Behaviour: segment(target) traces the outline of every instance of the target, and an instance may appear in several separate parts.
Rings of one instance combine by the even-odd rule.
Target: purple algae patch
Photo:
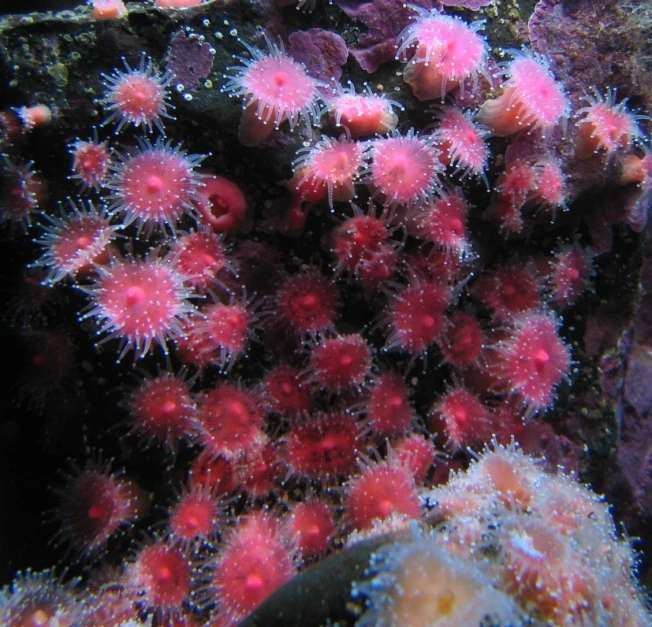
[[[449,6],[468,9],[473,10],[478,10],[491,4],[494,0],[441,0],[441,3],[445,6]]]
[[[394,59],[396,52],[396,38],[404,28],[408,26],[412,17],[416,14],[409,6],[418,6],[429,10],[433,8],[441,9],[441,3],[436,0],[416,0],[409,5],[400,0],[377,0],[364,2],[359,0],[335,0],[339,7],[350,17],[359,21],[366,26],[368,30],[360,35],[357,48],[349,50],[362,68],[369,73],[373,73],[383,64]]]
[[[188,33],[183,29],[178,31],[172,36],[166,59],[167,69],[174,74],[172,82],[174,86],[183,85],[185,91],[194,91],[202,80],[206,78],[211,72],[214,58],[209,44],[204,41],[197,35],[193,33]]]
[[[336,85],[342,74],[342,68],[348,59],[348,49],[342,37],[334,32],[316,28],[305,31],[299,31],[292,33],[289,37],[289,53],[292,58],[304,64],[308,73],[314,78],[326,84],[325,91],[332,96],[336,90]]]
[[[569,98],[575,101],[586,94],[590,86],[609,86],[617,89],[620,98],[628,97],[644,97],[652,91],[652,81],[642,64],[642,52],[647,44],[643,14],[639,11],[640,17],[635,17],[634,7],[640,3],[617,0],[598,2],[592,0],[539,0],[528,24],[532,47],[537,52],[546,56],[556,78],[564,83]],[[602,32],[609,33],[609,37],[596,37],[597,27]],[[652,10],[645,14],[652,18]],[[628,4],[632,11],[626,10]]]

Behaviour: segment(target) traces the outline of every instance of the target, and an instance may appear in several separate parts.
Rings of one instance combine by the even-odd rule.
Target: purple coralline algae
[[[368,30],[360,35],[357,48],[352,48],[350,52],[366,72],[373,73],[383,64],[394,59],[396,52],[395,42],[398,35],[409,23],[414,14],[414,10],[409,7],[415,6],[426,9],[441,8],[440,4],[435,0],[420,0],[407,4],[399,0],[377,0],[372,1],[350,0],[336,0],[336,4],[351,18],[360,22],[366,26]]]
[[[594,86],[603,89],[608,86],[616,89],[621,97],[636,96],[634,104],[648,106],[652,97],[652,80],[650,76],[649,43],[646,34],[649,30],[652,10],[646,3],[612,0],[597,2],[590,0],[541,0],[536,6],[528,24],[532,48],[547,57],[556,77],[563,82],[570,99],[576,100],[585,95],[588,87]]]
[[[323,83],[325,92],[331,95],[335,93],[337,84],[342,76],[342,68],[346,63],[348,56],[348,49],[343,39],[337,33],[320,29],[314,28],[307,31],[297,31],[290,34],[288,38],[289,44],[288,52],[295,60],[300,62],[304,65],[311,76]]]
[[[441,4],[445,6],[456,8],[464,8],[476,11],[482,8],[490,5],[495,0],[441,0]]]
[[[189,92],[193,92],[202,80],[206,79],[212,70],[214,58],[214,51],[204,39],[197,34],[180,29],[171,37],[166,59],[167,69],[173,74],[172,83],[176,88],[180,87]]]

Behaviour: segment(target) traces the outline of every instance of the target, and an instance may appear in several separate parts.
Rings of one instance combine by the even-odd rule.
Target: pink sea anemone
[[[355,469],[359,457],[364,447],[362,426],[354,416],[348,413],[341,412],[312,416],[308,420],[299,422],[292,426],[283,439],[283,449],[288,465],[293,473],[311,478],[324,480],[352,473]]]
[[[361,407],[371,428],[373,433],[381,438],[394,436],[407,433],[412,425],[415,413],[410,401],[409,389],[403,377],[396,372],[388,371],[380,374],[373,379],[369,396],[363,403]]]
[[[466,226],[468,208],[465,200],[460,191],[459,192],[443,193],[441,197],[426,205],[423,210],[416,215],[416,219],[420,238],[441,248],[448,253],[462,257],[470,251],[470,244]]]
[[[337,392],[363,387],[371,367],[372,355],[370,347],[360,334],[349,334],[326,339],[320,342],[314,349],[311,355],[309,368],[312,381],[321,388]]]
[[[485,444],[491,439],[493,428],[488,411],[481,399],[463,387],[458,385],[451,388],[438,398],[432,409],[432,423],[437,429],[441,426],[448,437],[448,443],[452,450],[458,450],[463,448]]]
[[[555,254],[549,264],[548,285],[553,302],[558,306],[563,308],[572,305],[589,284],[589,278],[592,267],[592,255],[590,251],[577,245],[564,245]]]
[[[264,52],[244,42],[243,43],[251,55],[251,59],[236,57],[243,65],[229,68],[235,75],[226,77],[226,82],[222,88],[224,92],[244,99],[244,109],[239,129],[239,139],[244,146],[257,146],[286,120],[292,130],[302,118],[309,123],[316,123],[322,112],[320,98],[318,92],[319,83],[309,75],[304,67],[286,54],[282,43],[275,44],[269,38],[265,37],[269,53]]]
[[[477,115],[477,121],[487,127],[495,136],[507,136],[522,131],[540,130],[544,134],[561,121],[568,117],[569,108],[567,99],[561,87],[552,74],[544,57],[525,50],[521,52],[513,52],[514,58],[508,65],[506,69],[507,80],[498,96],[484,102]]]
[[[419,136],[411,128],[405,136],[394,132],[391,137],[378,139],[372,143],[370,150],[371,162],[367,179],[375,194],[383,199],[384,204],[388,206],[405,205],[412,206],[421,201],[430,199],[438,186],[437,174],[442,168],[433,136]]]
[[[82,289],[92,297],[92,303],[80,319],[95,317],[100,325],[100,333],[107,333],[101,343],[117,337],[122,341],[119,360],[133,347],[137,357],[144,357],[156,343],[167,353],[166,341],[181,332],[182,324],[194,309],[188,300],[190,293],[183,283],[183,276],[165,259],[131,259],[124,261],[114,261],[107,267],[98,267],[99,277],[93,285]]]
[[[221,236],[207,229],[182,234],[171,246],[171,255],[174,265],[185,278],[187,283],[198,292],[202,293],[215,284],[221,271],[229,268],[229,264],[225,256],[224,249]]]
[[[111,472],[111,464],[97,460],[86,464],[85,468],[74,467],[73,473],[62,486],[55,488],[58,504],[51,517],[60,525],[54,539],[57,545],[67,545],[67,550],[75,553],[77,558],[83,560],[101,555],[110,539],[131,526],[143,512],[141,508],[143,504],[137,485],[117,472]]]
[[[285,280],[278,290],[274,311],[289,325],[292,330],[300,336],[314,336],[334,327],[340,298],[339,292],[335,284],[314,269],[292,276]]]
[[[260,400],[255,392],[244,387],[231,383],[223,383],[204,394],[199,403],[197,417],[197,425],[201,442],[216,455],[221,455],[229,459],[235,459],[263,438],[262,432],[264,413]]]
[[[220,233],[231,233],[239,231],[246,225],[247,213],[247,200],[240,186],[231,180],[207,171],[201,172],[203,186],[199,190],[200,199],[198,205],[201,224],[207,224],[214,231]]]
[[[92,8],[92,16],[94,19],[101,20],[117,19],[126,15],[128,11],[122,0],[88,0]]]
[[[44,283],[53,284],[64,279],[83,279],[94,272],[94,264],[105,264],[109,262],[111,244],[121,225],[112,225],[104,207],[96,208],[89,200],[86,205],[68,200],[71,212],[61,212],[60,218],[44,214],[48,224],[44,225],[44,233],[37,242],[44,247],[44,253],[35,264],[46,268],[48,273]]]
[[[384,134],[395,130],[398,122],[398,117],[393,108],[403,110],[403,106],[399,103],[384,96],[372,93],[368,85],[365,85],[364,93],[357,94],[351,83],[349,89],[345,88],[328,103],[331,122],[336,126],[346,130],[354,138],[378,134]]]
[[[397,41],[397,59],[413,47],[416,52],[406,66],[403,73],[404,81],[410,85],[416,97],[421,101],[439,98],[443,101],[446,94],[462,84],[466,79],[471,78],[475,81],[484,68],[486,60],[486,43],[478,33],[485,23],[480,21],[468,25],[460,18],[444,15],[435,9],[428,11],[417,7],[413,7],[417,14],[413,23],[403,30]]]
[[[445,331],[442,343],[442,350],[446,362],[454,366],[464,367],[478,361],[484,345],[484,334],[477,319],[469,313],[459,311],[450,318],[449,325]]]
[[[376,216],[370,204],[370,211],[366,214],[356,206],[352,204],[354,216],[343,221],[332,233],[330,239],[330,249],[336,259],[336,273],[346,270],[355,272],[363,262],[382,250],[387,243],[391,232],[387,220]]]
[[[451,296],[448,287],[435,283],[429,283],[415,280],[412,285],[404,288],[390,301],[384,320],[389,329],[385,350],[399,350],[410,353],[415,357],[425,355],[429,346],[436,342],[440,337],[446,325],[446,318],[445,311],[449,304]]]
[[[365,147],[362,143],[343,138],[338,140],[328,137],[323,137],[313,147],[299,149],[298,156],[293,165],[294,169],[294,175],[288,186],[297,196],[304,197],[310,202],[316,202],[327,197],[331,209],[334,201],[341,202],[351,201],[355,196],[354,184],[358,179],[364,165]]]
[[[24,106],[20,107],[15,110],[20,120],[23,133],[28,133],[38,126],[48,126],[52,121],[53,113],[51,108],[44,104],[39,103],[31,106]]]
[[[152,614],[156,614],[161,617],[177,616],[180,611],[182,604],[189,599],[191,593],[193,569],[192,561],[181,549],[171,545],[168,541],[157,540],[141,548],[129,566],[127,574],[127,583],[129,592],[141,598],[143,606]]]
[[[133,150],[112,167],[112,175],[106,185],[111,190],[109,210],[111,214],[123,213],[123,222],[126,226],[136,221],[139,231],[149,236],[155,228],[172,230],[183,214],[197,214],[196,206],[201,200],[199,190],[203,184],[200,175],[194,169],[203,161],[204,155],[191,155],[169,141],[163,141],[159,139],[153,144],[146,140],[140,140],[138,149]]]
[[[507,265],[482,275],[471,288],[471,294],[490,310],[495,320],[506,321],[521,313],[538,309],[542,307],[541,289],[536,272],[536,268],[529,264],[521,262]]]
[[[358,475],[351,479],[346,488],[346,497],[345,514],[352,527],[358,530],[369,529],[376,520],[384,520],[393,516],[397,516],[408,519],[418,519],[421,513],[421,506],[413,477],[408,467],[404,466],[396,460],[391,460],[369,465]]]
[[[121,72],[117,70],[112,75],[103,75],[104,83],[107,88],[107,92],[101,103],[112,112],[102,125],[118,120],[117,132],[121,131],[126,125],[145,126],[150,132],[154,125],[160,132],[164,133],[162,118],[174,119],[167,111],[173,107],[167,102],[168,94],[168,87],[171,82],[171,73],[160,74],[155,70],[151,59],[143,53],[138,68],[132,69],[123,57],[123,62],[127,71]]]
[[[285,533],[295,541],[302,558],[305,560],[323,555],[329,547],[331,537],[336,529],[332,509],[328,502],[320,498],[312,498],[309,500],[293,504],[287,517],[284,522]]]
[[[196,405],[190,394],[189,384],[181,374],[177,375],[168,372],[164,372],[155,377],[148,376],[124,400],[130,415],[132,426],[131,430],[142,437],[148,444],[157,443],[162,445],[169,451],[176,451],[179,441],[189,437],[192,432],[192,422],[196,413]]]
[[[638,119],[646,119],[647,116],[637,115],[629,111],[627,107],[627,100],[616,103],[617,94],[615,89],[608,88],[606,94],[602,95],[596,88],[591,88],[591,94],[584,98],[588,105],[577,112],[580,117],[578,124],[578,134],[576,148],[576,153],[579,159],[589,159],[594,153],[603,152],[608,159],[618,151],[626,150],[634,140],[642,136],[642,132],[637,123]]]
[[[528,313],[517,318],[514,323],[514,328],[504,340],[500,341],[496,347],[498,358],[494,366],[497,375],[508,389],[518,398],[527,409],[528,413],[535,413],[546,408],[552,404],[556,387],[569,372],[571,364],[570,351],[559,336],[555,319],[546,314]]]
[[[435,132],[436,144],[440,152],[440,159],[446,166],[451,166],[464,177],[469,175],[482,177],[488,186],[484,172],[488,161],[489,153],[485,140],[489,132],[476,124],[469,113],[465,113],[454,107],[445,107],[438,116],[438,127]]]
[[[214,620],[211,624],[230,625],[238,624],[242,620],[279,587],[291,579],[294,573],[293,555],[286,547],[278,525],[268,513],[257,512],[244,521],[228,538],[223,544],[213,563],[209,587],[217,603]]]
[[[84,190],[91,188],[99,189],[108,175],[111,161],[111,151],[107,142],[99,142],[96,129],[94,135],[93,139],[88,141],[78,140],[73,143],[70,147],[70,151],[73,157],[73,173],[70,177],[78,180]]]
[[[554,215],[555,208],[559,207],[567,209],[568,190],[567,189],[566,178],[562,170],[560,161],[552,156],[547,156],[534,164],[535,182],[534,188],[531,192],[528,200],[543,208],[552,209]]]

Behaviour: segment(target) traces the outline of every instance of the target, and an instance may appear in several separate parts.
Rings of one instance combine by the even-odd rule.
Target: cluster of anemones
[[[474,179],[494,189],[484,217],[507,236],[524,237],[537,216],[568,207],[565,174],[554,155],[533,153],[506,160],[504,172],[490,182],[488,136],[546,136],[569,117],[569,103],[542,57],[523,50],[506,66],[504,84],[473,113],[448,104],[437,109],[433,129],[398,131],[400,103],[348,86],[325,98],[322,84],[269,39],[266,52],[245,43],[249,56],[231,70],[222,90],[245,101],[237,137],[246,148],[269,148],[280,133],[323,122],[322,134],[299,151],[287,187],[291,195],[281,232],[300,234],[309,217],[318,219],[328,272],[309,260],[283,259],[270,243],[236,239],[245,225],[246,197],[235,183],[201,167],[211,156],[194,155],[162,135],[170,118],[169,77],[143,55],[138,66],[104,76],[106,125],[158,131],[159,138],[119,148],[97,135],[71,143],[73,179],[100,201],[75,203],[42,221],[40,267],[47,285],[76,284],[91,300],[81,319],[95,319],[105,342],[119,339],[118,356],[149,357],[158,345],[174,367],[146,375],[123,400],[128,435],[173,457],[182,448],[195,456],[157,532],[135,549],[117,573],[91,581],[92,602],[81,604],[79,594],[49,573],[21,576],[0,598],[0,617],[11,625],[22,619],[56,619],[62,624],[140,624],[154,616],[158,624],[193,624],[192,615],[206,612],[214,625],[237,624],[294,574],[332,550],[345,534],[402,526],[423,514],[422,488],[431,478],[436,443],[455,456],[495,438],[505,443],[526,428],[523,421],[553,406],[557,388],[570,375],[571,355],[560,334],[559,312],[574,304],[588,282],[592,253],[575,242],[546,255],[512,259],[471,274],[473,209],[461,185]],[[514,604],[539,603],[551,621],[573,611],[584,621],[591,611],[618,614],[621,600],[601,597],[575,569],[554,576],[522,548],[532,541],[559,551],[554,567],[590,563],[584,547],[566,544],[526,517],[545,508],[532,506],[535,467],[515,449],[498,447],[476,464],[467,479],[477,481],[458,499],[459,478],[428,497],[453,524],[443,532],[453,554],[466,556],[480,546],[501,509],[501,539],[493,545],[503,558],[503,592],[434,550],[404,549],[405,572],[449,577],[455,598],[436,601],[471,613],[484,600],[503,618],[518,614]],[[416,10],[415,20],[397,39],[397,57],[405,62],[403,77],[417,99],[441,101],[460,91],[481,91],[493,84],[481,27],[434,11]],[[76,469],[58,493],[58,541],[78,560],[96,563],[113,541],[142,518],[148,500],[132,479],[99,461]],[[627,151],[641,134],[634,116],[609,92],[578,112],[578,159]],[[608,527],[604,510],[583,492],[578,515],[569,502],[567,479],[547,477],[547,498],[558,499],[552,522],[575,525],[593,507]],[[7,218],[28,223],[38,206],[32,173],[12,171],[16,199],[30,207]],[[649,155],[633,154],[622,182],[650,187]],[[265,357],[251,367],[255,379],[230,374],[241,365],[244,373],[253,342],[261,341]],[[412,376],[434,381],[420,406],[414,405]],[[369,616],[400,615],[396,599],[372,606]],[[286,497],[271,515],[264,503],[282,491]],[[130,253],[135,241],[153,246],[145,256]],[[635,590],[619,580],[638,612]],[[445,364],[449,380],[434,371],[432,362]],[[589,600],[567,598],[582,585]],[[623,573],[623,562],[599,565]],[[360,195],[368,202],[342,209]],[[608,122],[608,107],[622,125]],[[331,211],[309,213],[320,204]]]
[[[466,473],[456,474],[446,486],[435,488],[425,496],[439,525],[435,530],[415,525],[407,532],[393,534],[395,539],[373,553],[367,572],[370,580],[354,584],[354,598],[366,600],[365,611],[357,624],[362,626],[393,625],[474,625],[489,621],[493,624],[525,624],[534,618],[545,624],[600,624],[641,626],[648,624],[650,617],[639,589],[630,576],[636,558],[628,541],[619,539],[607,505],[570,475],[546,473],[540,464],[513,446],[492,446],[474,461]]]

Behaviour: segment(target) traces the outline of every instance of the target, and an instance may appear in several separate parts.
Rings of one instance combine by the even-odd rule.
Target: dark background
[[[0,0],[0,15],[15,13],[27,13],[35,11],[40,11],[70,9],[85,3],[84,0]]]

